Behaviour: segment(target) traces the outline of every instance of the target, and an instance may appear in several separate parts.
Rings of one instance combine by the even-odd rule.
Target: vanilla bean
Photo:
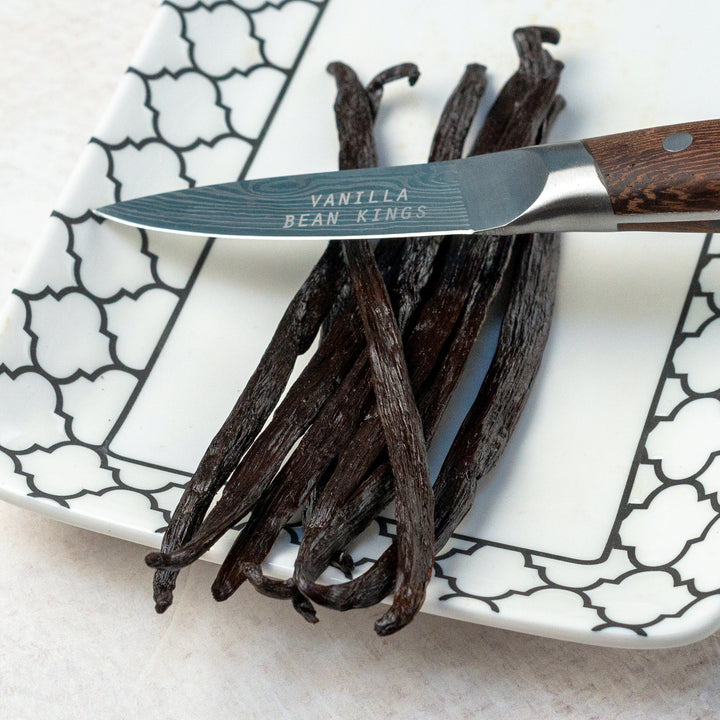
[[[436,523],[436,546],[439,551],[449,539],[450,535],[472,504],[478,483],[494,467],[508,443],[526,403],[540,364],[549,331],[554,302],[559,256],[558,237],[550,234],[538,234],[518,241],[518,268],[509,305],[503,319],[497,350],[477,397],[466,417],[447,456],[435,485],[437,504]]]
[[[383,429],[395,483],[397,536],[397,555],[396,578],[391,608],[375,623],[378,634],[387,635],[405,626],[414,616],[424,600],[426,587],[431,575],[433,560],[433,495],[430,482],[426,447],[420,415],[416,406],[403,353],[402,342],[390,304],[390,299],[367,241],[349,242],[342,243],[346,264],[355,289],[367,339],[377,411]]]
[[[486,148],[491,147],[495,150],[509,149],[527,144],[535,139],[546,116],[546,112],[538,112],[538,108],[549,108],[556,93],[563,64],[551,56],[543,46],[545,42],[555,44],[559,41],[559,33],[555,28],[527,27],[515,30],[513,37],[519,58],[519,68],[504,86],[492,106],[471,150],[472,155],[487,152]],[[520,117],[524,121],[518,123]]]

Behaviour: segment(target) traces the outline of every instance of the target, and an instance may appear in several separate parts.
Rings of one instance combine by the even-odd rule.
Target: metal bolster
[[[616,231],[618,219],[613,212],[610,197],[592,157],[581,141],[527,148],[522,151],[536,154],[547,168],[547,179],[541,192],[527,210],[504,228],[516,232],[543,231]]]

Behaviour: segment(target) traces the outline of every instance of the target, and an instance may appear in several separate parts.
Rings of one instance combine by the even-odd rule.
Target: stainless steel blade
[[[449,162],[301,175],[225,183],[143,197],[99,208],[95,213],[112,220],[152,230],[217,237],[304,239],[371,238],[447,234],[488,233],[508,234],[533,230],[615,230],[616,223],[607,193],[592,158],[581,142],[514,150]]]

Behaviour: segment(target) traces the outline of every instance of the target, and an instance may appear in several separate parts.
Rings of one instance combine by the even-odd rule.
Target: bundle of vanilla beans
[[[392,594],[392,602],[374,627],[383,636],[405,627],[422,605],[435,557],[471,506],[477,485],[496,464],[518,420],[541,360],[551,319],[559,254],[558,238],[548,233],[513,237],[480,236],[382,240],[372,249],[366,241],[332,241],[290,304],[248,384],[203,457],[169,523],[160,551],[148,554],[147,563],[155,568],[154,591],[158,613],[169,607],[178,571],[198,558],[224,534],[244,522],[211,587],[216,600],[226,600],[246,579],[263,595],[288,599],[307,620],[316,621],[313,603],[342,610],[370,606]],[[542,45],[560,39],[555,29],[528,26],[514,32],[520,67],[501,90],[472,144],[471,155],[542,143],[564,102],[556,93],[562,66]],[[340,144],[340,168],[370,167],[377,163],[373,131],[385,83],[403,77],[413,85],[420,73],[412,63],[384,70],[364,88],[351,68],[335,62],[328,68],[337,83],[336,117]],[[506,300],[497,348],[479,393],[463,422],[433,486],[430,482],[426,451],[500,287]],[[460,158],[486,85],[485,67],[471,63],[446,104],[432,144],[429,162]],[[381,557],[356,578],[346,547],[394,500],[397,536]],[[303,524],[293,576],[282,581],[267,577],[260,566],[285,526],[299,515]],[[321,335],[316,351],[280,402],[296,359]],[[336,584],[319,583],[320,576],[331,565],[343,570],[347,580]]]

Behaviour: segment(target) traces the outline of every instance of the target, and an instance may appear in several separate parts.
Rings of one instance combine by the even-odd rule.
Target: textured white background
[[[573,645],[421,615],[401,634],[382,641],[371,631],[377,609],[341,615],[319,610],[320,625],[303,624],[287,603],[273,602],[246,588],[227,604],[216,604],[208,594],[215,567],[201,562],[182,575],[176,605],[163,616],[154,615],[150,587],[151,573],[143,564],[144,548],[63,525],[6,504],[0,504],[0,717],[13,720],[53,718],[217,718],[254,717],[305,718],[590,718],[712,718],[720,704],[720,646],[717,635],[690,647],[664,651],[624,651]],[[159,4],[156,0],[96,1],[89,0],[0,0],[0,297],[7,297],[72,169]]]

